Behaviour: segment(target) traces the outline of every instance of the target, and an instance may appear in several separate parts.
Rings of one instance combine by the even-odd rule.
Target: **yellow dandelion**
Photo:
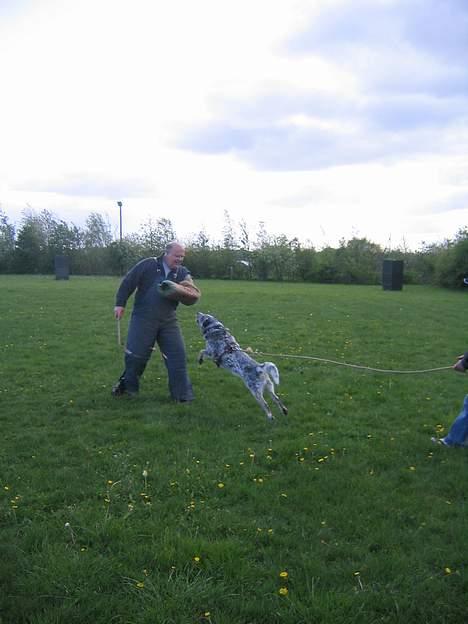
[[[137,582],[136,585],[136,587],[140,589],[144,588],[144,583],[142,582]]]
[[[225,484],[221,482],[220,481],[217,485],[218,488],[221,489],[225,487]]]
[[[288,572],[286,571],[281,571],[279,574],[280,577],[283,578],[288,578]]]
[[[282,596],[287,596],[289,592],[287,587],[281,587],[278,591],[278,593]]]
[[[107,483],[108,485],[112,485],[113,483],[113,481],[112,480],[108,480]]]
[[[201,560],[200,556],[197,555],[193,557],[193,561],[196,563],[199,563]]]
[[[445,567],[444,570],[445,574],[449,575],[452,574],[452,571],[450,567]]]

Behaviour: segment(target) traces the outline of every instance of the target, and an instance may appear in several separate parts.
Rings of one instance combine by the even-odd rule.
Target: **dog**
[[[270,421],[274,418],[268,405],[263,396],[265,389],[269,391],[273,400],[283,414],[287,416],[288,410],[275,393],[275,385],[279,385],[279,371],[273,362],[258,363],[243,350],[229,331],[218,319],[211,315],[198,312],[196,321],[206,342],[206,348],[200,351],[197,363],[202,364],[205,356],[212,359],[218,367],[224,368],[241,378],[267,416]]]

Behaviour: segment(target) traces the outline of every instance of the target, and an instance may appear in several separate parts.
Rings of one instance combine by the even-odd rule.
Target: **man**
[[[450,447],[468,447],[468,395],[465,396],[462,410],[452,424],[447,435],[445,437],[441,438],[432,437],[431,440],[435,443]],[[463,373],[468,369],[468,352],[458,358],[457,362],[454,364],[453,369],[458,372]]]
[[[151,356],[155,343],[159,346],[167,369],[170,395],[175,401],[184,402],[193,400],[194,396],[190,380],[187,371],[185,346],[176,315],[176,309],[179,302],[190,305],[196,302],[200,296],[200,292],[194,284],[187,268],[182,265],[185,254],[184,246],[175,241],[167,244],[164,255],[157,258],[147,258],[137,263],[124,277],[116,294],[115,318],[120,320],[123,316],[128,298],[136,291],[125,351],[125,370],[112,390],[113,396],[136,395],[139,389],[139,381]]]

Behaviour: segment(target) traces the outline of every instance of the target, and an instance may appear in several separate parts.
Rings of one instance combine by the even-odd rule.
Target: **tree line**
[[[215,241],[203,230],[182,241],[186,247],[186,264],[196,278],[268,280],[356,284],[380,284],[382,277],[382,264],[384,259],[404,260],[404,282],[455,288],[463,288],[463,279],[468,273],[468,228],[460,229],[452,239],[429,245],[424,245],[416,252],[402,247],[390,250],[361,237],[341,241],[337,247],[327,246],[317,251],[312,244],[301,244],[298,239],[269,233],[261,221],[253,239],[245,222],[234,224],[226,211],[222,240]],[[161,254],[167,243],[178,238],[170,219],[166,218],[148,219],[137,232],[115,241],[108,219],[96,212],[90,213],[83,228],[67,223],[48,211],[25,211],[18,227],[13,225],[4,211],[0,207],[0,273],[35,274],[53,274],[55,256],[62,255],[68,256],[71,275],[121,275],[140,259]]]

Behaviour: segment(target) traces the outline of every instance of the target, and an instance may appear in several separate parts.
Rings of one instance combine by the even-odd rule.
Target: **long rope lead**
[[[297,359],[317,361],[342,366],[374,372],[392,374],[420,374],[452,369],[452,366],[447,366],[428,369],[412,370],[397,370],[376,368],[343,362],[311,356],[286,354],[276,354],[258,351],[253,351],[243,350],[247,353],[272,357],[279,357]]]
[[[293,359],[311,360],[336,365],[373,372],[392,374],[422,374],[447,370],[451,370],[454,366],[447,366],[427,369],[413,370],[400,370],[384,369],[352,364],[344,362],[312,356],[268,353],[250,349],[242,349],[240,350],[250,355],[260,355],[270,357],[277,357]],[[120,319],[117,319],[117,344],[122,347]],[[125,349],[126,352],[137,357],[141,357],[134,354],[127,349]],[[161,353],[162,357],[167,359],[166,354]],[[154,347],[150,350],[157,351]]]

